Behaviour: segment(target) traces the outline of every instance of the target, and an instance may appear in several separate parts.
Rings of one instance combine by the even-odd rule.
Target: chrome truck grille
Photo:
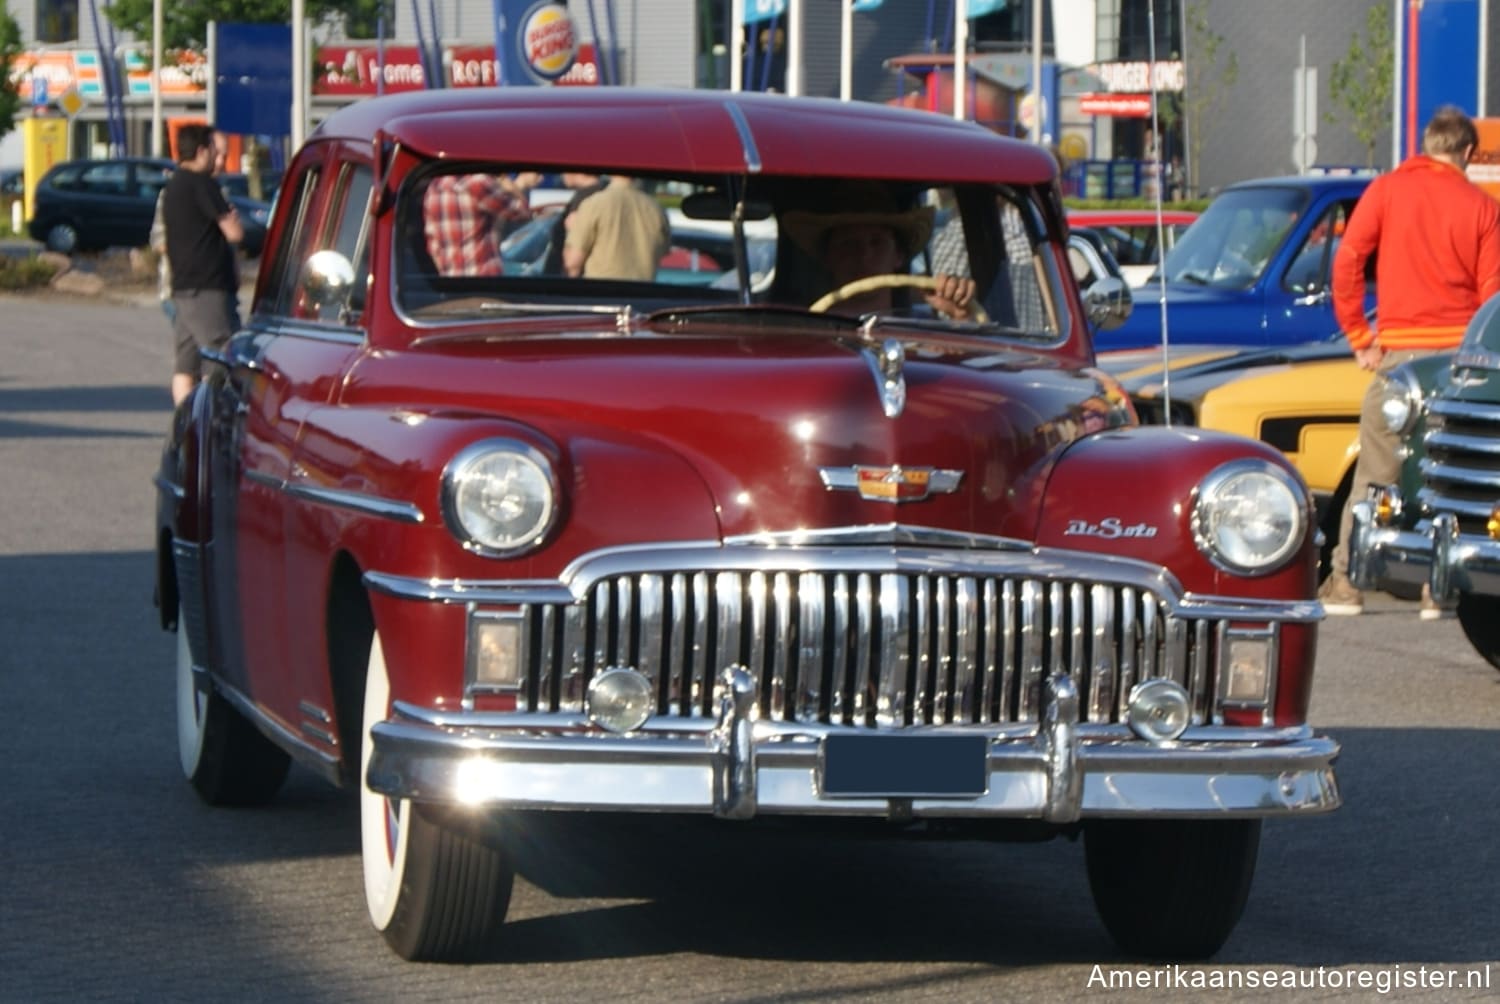
[[[1437,397],[1431,401],[1425,445],[1427,455],[1420,465],[1424,482],[1418,496],[1424,514],[1451,513],[1458,518],[1461,532],[1487,535],[1486,523],[1500,495],[1500,406]]]
[[[1224,620],[1173,617],[1161,597],[1133,586],[1056,579],[878,572],[722,571],[612,575],[594,580],[578,603],[525,603],[529,667],[519,704],[527,711],[577,711],[591,676],[610,666],[632,666],[656,682],[657,714],[693,718],[711,716],[714,680],[722,666],[741,663],[758,682],[758,717],[775,721],[827,723],[869,727],[927,724],[1037,722],[1045,677],[1066,671],[1079,687],[1081,719],[1099,724],[1122,721],[1131,687],[1141,679],[1163,676],[1182,682],[1191,696],[1195,724],[1211,720]]]

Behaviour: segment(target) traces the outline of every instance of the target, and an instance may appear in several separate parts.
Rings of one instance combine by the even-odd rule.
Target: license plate
[[[829,797],[885,797],[930,798],[980,797],[987,788],[988,737],[936,735],[830,735],[823,739],[821,785],[822,794]]]

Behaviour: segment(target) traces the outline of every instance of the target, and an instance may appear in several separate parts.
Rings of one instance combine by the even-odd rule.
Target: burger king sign
[[[577,51],[577,39],[573,22],[566,7],[560,3],[540,2],[530,7],[521,18],[516,38],[522,65],[527,72],[541,81],[554,82],[563,77],[574,64]]]

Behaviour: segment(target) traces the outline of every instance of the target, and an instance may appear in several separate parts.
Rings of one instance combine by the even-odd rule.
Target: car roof
[[[1293,188],[1305,191],[1339,190],[1362,191],[1375,178],[1374,174],[1351,174],[1338,175],[1284,176],[1253,179],[1235,183],[1225,187],[1221,192],[1258,188],[1276,187]]]
[[[1046,184],[1056,176],[1056,163],[1047,150],[944,115],[868,103],[726,91],[612,88],[471,88],[410,92],[365,99],[333,113],[312,136],[369,143],[378,133],[425,156],[449,159],[493,159],[499,152],[517,161],[645,172],[675,170],[708,173],[755,173],[854,178],[926,178],[962,183]],[[525,144],[508,145],[506,135],[523,135]]]

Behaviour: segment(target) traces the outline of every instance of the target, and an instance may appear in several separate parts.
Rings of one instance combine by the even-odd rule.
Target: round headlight
[[[546,534],[555,519],[558,494],[550,464],[540,452],[519,441],[497,439],[478,442],[461,451],[448,466],[443,478],[443,509],[452,532],[474,550],[499,556],[510,556],[536,545]]]
[[[1302,487],[1281,468],[1262,460],[1236,460],[1218,467],[1201,482],[1192,515],[1192,526],[1197,546],[1214,563],[1230,571],[1243,574],[1264,574],[1279,568],[1303,541],[1307,522],[1308,500]]]
[[[1421,387],[1412,370],[1407,366],[1400,366],[1387,373],[1382,382],[1380,402],[1381,415],[1388,429],[1395,434],[1403,435],[1411,429],[1420,411],[1422,398]]]

